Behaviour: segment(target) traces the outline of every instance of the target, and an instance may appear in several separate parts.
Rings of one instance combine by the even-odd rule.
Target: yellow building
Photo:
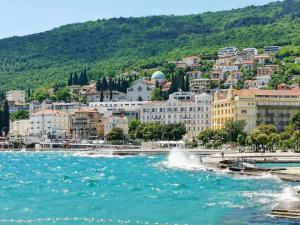
[[[288,90],[269,90],[251,89],[235,90],[231,88],[222,92],[218,91],[215,94],[214,98],[212,122],[212,127],[215,131],[223,128],[226,121],[231,119],[238,120],[245,120],[247,123],[245,131],[253,131],[258,125],[267,124],[272,124],[281,132],[289,122],[292,115],[300,111],[300,89]]]

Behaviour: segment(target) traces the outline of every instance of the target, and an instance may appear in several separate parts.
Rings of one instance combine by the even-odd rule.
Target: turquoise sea
[[[274,178],[267,176],[256,178],[229,175],[223,172],[210,172],[198,164],[197,158],[185,157],[181,155],[148,157],[142,156],[117,158],[91,158],[60,153],[0,153],[0,224],[11,225],[15,224],[50,225],[129,224],[143,224],[213,225],[226,224],[230,225],[281,224],[287,225],[300,224],[300,221],[276,219],[268,215],[277,200],[284,198],[293,198],[290,185],[297,185],[282,182]]]

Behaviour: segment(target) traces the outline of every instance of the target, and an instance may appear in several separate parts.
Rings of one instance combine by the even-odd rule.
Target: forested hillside
[[[189,54],[207,55],[215,53],[219,47],[228,46],[244,47],[248,46],[260,48],[266,45],[288,45],[295,46],[300,44],[300,0],[288,0],[283,2],[272,3],[264,6],[254,6],[228,11],[214,12],[184,16],[158,16],[135,18],[119,18],[67,25],[42,33],[21,37],[14,37],[0,40],[0,92],[13,88],[34,88],[40,85],[52,84],[58,81],[67,81],[70,71],[78,69],[86,68],[89,76],[96,78],[102,75],[111,75],[132,69],[137,70],[157,66],[171,59],[176,59]]]

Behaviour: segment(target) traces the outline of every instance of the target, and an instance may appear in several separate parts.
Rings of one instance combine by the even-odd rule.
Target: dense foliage
[[[184,124],[182,123],[169,124],[149,123],[141,123],[140,121],[134,120],[130,122],[129,129],[129,134],[132,139],[140,139],[146,141],[157,141],[161,140],[166,141],[176,141],[181,140],[186,133],[186,129]]]
[[[245,121],[235,121],[231,120],[227,121],[223,129],[215,131],[208,129],[200,133],[197,138],[203,146],[210,147],[218,148],[223,144],[238,144],[244,146],[250,146],[252,150],[257,152],[260,151],[266,152],[267,151],[274,151],[277,149],[293,149],[300,152],[300,112],[293,115],[288,126],[286,126],[285,131],[281,132],[277,131],[274,125],[261,125],[251,132],[247,134],[243,131],[246,124]]]
[[[203,58],[214,56],[217,49],[224,46],[253,47],[261,48],[265,45],[295,46],[300,44],[300,2],[296,0],[288,0],[281,2],[271,3],[264,6],[251,6],[241,9],[218,12],[211,12],[186,16],[156,16],[136,18],[115,18],[107,20],[103,19],[98,21],[67,25],[47,32],[21,37],[14,37],[0,40],[0,92],[10,89],[17,88],[27,89],[60,82],[68,82],[69,74],[73,71],[79,71],[84,67],[90,79],[97,79],[101,76],[110,76],[130,70],[137,70],[162,67],[169,60],[179,59],[183,56],[194,54],[199,55]]]

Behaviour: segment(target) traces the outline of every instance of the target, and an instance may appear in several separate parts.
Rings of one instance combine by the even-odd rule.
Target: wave
[[[172,149],[169,154],[166,160],[157,164],[158,165],[168,169],[173,169],[192,170],[207,170],[207,168],[201,163],[201,159],[198,157],[192,154],[189,154],[184,152],[179,149]]]
[[[132,220],[112,219],[100,218],[96,218],[90,217],[92,218],[84,217],[67,217],[63,218],[46,218],[26,219],[0,219],[0,224],[36,224],[34,223],[43,224],[50,224],[48,223],[54,224],[58,224],[64,222],[71,222],[75,223],[79,222],[80,223],[84,222],[86,224],[146,224],[150,225],[159,224],[166,224],[164,223],[153,222],[147,221],[142,221],[138,220],[134,221]]]

